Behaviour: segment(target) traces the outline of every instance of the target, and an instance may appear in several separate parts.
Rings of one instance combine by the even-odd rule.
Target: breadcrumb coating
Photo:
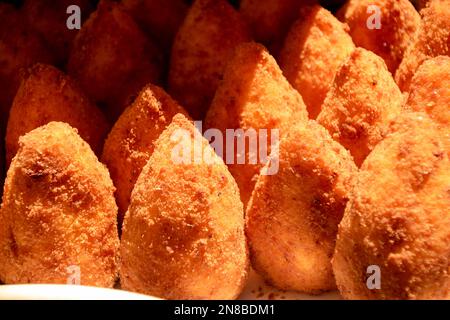
[[[82,140],[75,130],[65,123],[51,122],[46,125],[33,130],[20,138],[18,152],[9,169],[5,185],[0,216],[0,281],[9,284],[34,283],[44,283],[67,284],[70,273],[68,267],[79,267],[81,285],[113,287],[118,273],[118,260],[119,242],[117,228],[117,208],[114,198],[114,188],[106,168],[99,162],[87,143]]]
[[[280,55],[280,66],[284,74],[293,87],[300,92],[307,106],[310,119],[315,119],[320,112],[322,104],[332,84],[335,74],[342,63],[346,61],[355,48],[351,38],[347,33],[349,28],[340,22],[328,11],[320,6],[313,6],[307,10],[303,10],[301,17],[297,20],[291,28],[288,34],[283,48]]]
[[[9,164],[19,148],[18,141],[21,136],[36,128],[53,121],[65,122],[77,129],[80,135],[98,155],[101,151],[104,140],[109,129],[109,125],[101,111],[92,103],[71,79],[59,70],[49,65],[38,64],[29,69],[28,76],[21,84],[16,95],[11,108],[7,127],[6,142],[7,164]]]
[[[202,120],[208,109],[221,79],[227,62],[237,45],[250,40],[249,32],[239,13],[225,0],[196,0],[190,9],[175,39],[172,50],[169,77],[169,93],[182,104],[195,120]]]
[[[170,124],[156,142],[154,151],[149,161],[140,174],[132,193],[130,206],[125,217],[121,243],[121,282],[122,288],[168,299],[234,299],[239,295],[246,281],[248,265],[248,257],[244,229],[244,219],[243,206],[240,200],[237,185],[221,159],[215,155],[208,143],[188,120],[180,114],[175,116]],[[191,153],[188,158],[190,163],[175,163],[172,158],[174,148],[178,145],[185,147],[201,147],[212,156],[213,164],[202,162],[196,163]],[[187,138],[183,140],[173,139],[179,131],[186,133]]]
[[[119,224],[120,226],[129,204],[131,192],[138,177],[142,169],[149,159],[154,149],[154,144],[159,136],[171,122],[174,115],[180,113],[188,117],[187,112],[162,89],[153,85],[147,85],[140,93],[136,99],[124,112],[113,127],[106,140],[102,156],[102,162],[106,164],[110,171],[111,176],[117,189],[116,194],[117,203],[119,208]]]
[[[279,135],[282,136],[291,123],[307,121],[307,111],[301,96],[289,83],[284,77],[275,60],[262,45],[253,42],[240,45],[236,50],[234,55],[227,66],[223,80],[217,91],[205,121],[205,128],[218,128],[226,137],[226,129],[236,129],[240,128],[244,130],[279,129]],[[240,189],[242,201],[246,206],[263,163],[251,164],[249,160],[249,149],[247,145],[245,150],[237,150],[233,163],[228,164],[230,171],[233,175]],[[236,157],[237,152],[246,154],[244,164],[239,164]],[[270,130],[267,141],[271,141]],[[224,159],[226,159],[226,150],[224,150]],[[232,141],[226,141],[227,145]]]
[[[331,138],[327,131],[311,119],[310,123],[293,126],[285,138],[281,141],[279,153],[280,167],[278,174],[270,176],[261,175],[258,180],[246,213],[246,233],[249,243],[252,265],[269,283],[283,290],[297,290],[315,294],[325,291],[335,289],[335,281],[332,273],[331,262],[338,226],[343,214],[357,169],[349,152]]]
[[[388,122],[401,113],[404,98],[382,59],[373,53],[361,48],[357,48],[346,62],[342,65],[337,73],[331,88],[323,104],[321,112],[316,120],[329,131],[333,138],[350,151],[359,167],[365,158],[373,149],[377,143],[383,139],[383,130]]]
[[[339,290],[345,299],[450,299],[450,218],[448,211],[450,204],[450,165],[448,156],[436,126],[425,114],[407,113],[394,122],[389,136],[377,145],[362,166],[339,229],[333,261],[333,269]],[[376,290],[369,290],[367,284],[367,266],[375,265],[380,268],[381,288]]]

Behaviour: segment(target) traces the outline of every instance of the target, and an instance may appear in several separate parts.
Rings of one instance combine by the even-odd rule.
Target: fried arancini
[[[71,52],[68,65],[68,72],[80,85],[83,90],[97,103],[103,106],[107,117],[114,121],[119,116],[129,103],[129,99],[134,96],[149,82],[154,83],[159,82],[162,70],[162,58],[160,49],[150,42],[121,4],[103,0],[99,4],[97,9],[85,23],[76,37]]]
[[[285,290],[295,290],[313,293],[334,289],[335,285],[331,265],[338,225],[343,215],[354,176],[358,171],[349,152],[331,138],[327,131],[312,120],[306,124],[294,125],[288,132],[287,136],[281,140],[279,150],[279,171],[276,175],[268,176],[261,175],[257,182],[246,212],[246,233],[249,243],[252,265],[265,279],[278,288]]]
[[[286,129],[290,126],[291,122],[299,122],[306,121],[308,117],[301,95],[294,89],[284,77],[275,60],[262,45],[255,43],[247,43],[239,46],[226,68],[224,78],[217,91],[205,121],[205,128],[210,129],[219,129],[226,137],[226,129],[232,129],[255,130],[264,129],[268,130],[268,141],[271,141],[270,129],[278,129],[281,137]],[[245,150],[236,150],[232,163],[227,162],[230,171],[233,175],[240,189],[242,202],[246,205],[249,199],[261,167],[261,162],[252,165],[249,160],[249,149],[247,144]],[[245,152],[245,164],[238,164],[237,155]],[[227,157],[225,149],[223,158]],[[227,146],[232,141],[226,141]]]
[[[397,71],[395,77],[397,83],[403,92],[408,92],[411,80],[420,65],[426,60],[441,55],[450,55],[450,0],[430,0],[426,8],[420,11],[422,17],[422,21],[415,41],[408,49],[405,54],[404,58]]]
[[[70,30],[67,26],[67,20],[70,16],[67,12],[67,8],[72,5],[77,5],[80,9],[82,21],[86,20],[93,9],[89,0],[61,0],[57,1],[51,0],[25,0],[22,8],[27,23],[41,35],[48,47],[52,49],[56,56],[58,65],[62,67],[66,64],[72,43],[78,31],[77,29]]]
[[[354,158],[357,165],[360,166],[365,158],[383,137],[383,129],[387,123],[401,112],[403,103],[403,97],[382,59],[373,53],[361,48],[357,48],[340,68],[337,73],[331,88],[327,95],[317,120],[323,126],[331,133],[332,137],[350,151]]]
[[[347,27],[341,23],[327,10],[317,5],[307,9],[302,10],[301,17],[294,24],[289,32],[280,55],[280,65],[284,74],[294,88],[300,92],[307,106],[310,119],[315,119],[319,113],[324,99],[332,83],[339,66],[348,58],[355,48],[351,38],[347,33]]]
[[[450,57],[446,56],[438,56],[438,57],[427,60],[419,67],[411,82],[409,95],[405,106],[410,110],[421,112],[426,112],[449,136],[450,134]]]
[[[123,289],[139,292],[169,299],[234,299],[239,295],[245,283],[248,266],[248,257],[244,229],[244,217],[243,208],[236,183],[223,162],[214,152],[208,143],[188,120],[180,114],[175,116],[172,122],[157,140],[153,154],[141,173],[132,192],[130,206],[125,217],[121,242],[121,285]],[[204,153],[209,153],[211,162],[201,161],[192,156],[191,148],[203,148]],[[187,162],[178,162],[173,153],[179,148],[188,149],[184,157]]]
[[[175,39],[172,50],[169,75],[169,93],[183,105],[193,118],[197,120],[203,119],[210,105],[212,99],[222,77],[226,63],[237,45],[250,40],[249,33],[238,12],[225,0],[196,0],[190,9]]]
[[[6,140],[6,150],[7,164],[8,166],[19,148],[19,137],[36,128],[53,121],[59,121],[67,123],[78,130],[81,137],[87,142],[96,153],[100,155],[104,140],[109,129],[109,125],[102,113],[84,94],[70,78],[54,67],[48,65],[38,64],[29,69],[29,75],[22,83],[14,99],[10,112],[7,129]]]
[[[349,0],[343,8],[338,13],[338,17],[350,26],[350,33],[356,46],[362,47],[375,53],[379,56],[383,58],[390,72],[394,74],[402,60],[406,50],[414,41],[418,31],[421,20],[419,14],[409,0]],[[376,21],[378,13],[380,26],[370,24]],[[375,5],[379,12],[372,9]]]
[[[12,5],[4,3],[0,3],[0,93],[0,132],[4,132],[8,116],[12,101],[21,82],[21,70],[30,66],[37,62],[48,63],[52,63],[56,60],[36,31],[23,22],[24,18],[22,12],[15,9]]]
[[[299,10],[308,5],[316,4],[317,0],[266,0],[262,1],[258,0],[242,0],[240,3],[240,11],[244,19],[248,23],[255,38],[255,40],[262,43],[275,51],[277,51],[282,44],[286,34],[294,21],[298,18]]]
[[[166,93],[159,87],[152,85],[147,85],[140,93],[136,99],[124,112],[120,117],[109,134],[104,146],[102,157],[102,162],[107,165],[116,188],[116,197],[119,210],[119,223],[122,221],[129,204],[131,192],[138,177],[142,169],[145,165],[153,152],[155,142],[163,130],[171,123],[173,116],[179,113],[188,116],[186,111]]]
[[[135,20],[144,31],[158,42],[160,46],[169,51],[173,41],[173,40],[186,15],[188,8],[187,4],[182,0],[121,0],[126,8],[131,14]]]
[[[450,206],[450,164],[449,159],[434,123],[424,114],[407,113],[399,117],[393,127],[392,133],[375,147],[364,163],[358,175],[342,221],[339,226],[337,242],[332,264],[338,287],[344,298],[351,299],[450,299],[450,218],[448,210]],[[368,272],[368,266],[378,266],[381,285],[378,289],[370,289],[372,271]]]
[[[119,243],[117,228],[117,207],[113,196],[114,188],[106,168],[99,162],[87,143],[69,125],[59,122],[52,122],[28,133],[20,138],[18,152],[9,169],[5,185],[0,217],[0,280],[8,284],[31,283],[67,283],[74,270],[78,269],[82,285],[113,287],[117,275]]]

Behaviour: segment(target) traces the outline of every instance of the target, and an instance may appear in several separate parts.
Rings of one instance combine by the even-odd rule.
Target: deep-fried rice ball
[[[80,135],[98,155],[101,151],[109,126],[101,111],[85,96],[71,79],[60,71],[50,65],[37,64],[29,70],[29,75],[22,83],[15,97],[9,116],[6,139],[7,164],[9,165],[19,146],[19,137],[38,127],[53,121],[65,122],[77,129]]]
[[[311,119],[310,123],[293,126],[285,139],[281,140],[279,155],[280,167],[276,175],[268,176],[260,175],[248,207],[246,217],[246,232],[249,242],[252,265],[269,283],[283,290],[296,290],[315,293],[336,288],[331,266],[331,258],[334,248],[338,224],[341,220],[352,184],[353,177],[357,169],[349,152],[331,138],[326,130]]]
[[[450,217],[449,213],[450,201],[450,164],[448,156],[436,125],[424,114],[411,113],[400,117],[392,128],[392,133],[375,147],[364,163],[358,176],[342,221],[340,225],[332,264],[338,287],[344,298],[351,299],[450,299]],[[369,289],[371,284],[377,284],[369,277],[375,274],[367,268],[373,266],[379,268],[380,289]]]
[[[331,88],[327,95],[317,120],[323,126],[331,133],[332,137],[350,151],[354,158],[358,167],[375,146],[383,137],[383,131],[386,124],[401,112],[403,103],[403,97],[382,59],[371,52],[361,48],[357,48],[346,62],[342,65],[337,73]]]
[[[403,60],[396,73],[396,81],[403,92],[408,92],[411,81],[418,68],[425,60],[441,55],[450,55],[450,0],[431,0],[426,8],[421,10],[422,22],[416,40],[408,49]]]
[[[162,69],[162,59],[160,50],[151,42],[147,38],[121,4],[103,0],[99,4],[97,10],[89,18],[76,36],[69,60],[67,73],[80,83],[82,89],[97,103],[104,107],[106,115],[112,120],[116,120],[129,103],[131,98],[137,94],[148,82],[155,83],[160,81]]]
[[[34,283],[51,283],[66,284],[71,276],[79,275],[81,285],[110,287],[114,285],[118,271],[118,258],[119,242],[117,228],[117,207],[113,196],[114,188],[106,168],[99,162],[87,143],[69,125],[59,122],[52,122],[32,131],[20,138],[20,148],[9,169],[5,185],[0,216],[0,281],[9,284]]]
[[[351,38],[347,33],[348,29],[345,25],[341,23],[327,10],[319,6],[313,6],[309,10],[305,9],[299,19],[294,24],[289,32],[280,56],[280,65],[284,74],[294,88],[300,92],[307,106],[310,119],[315,119],[319,113],[321,106],[326,95],[332,84],[335,74],[340,66],[349,56],[355,48]]]
[[[390,72],[394,74],[402,60],[406,50],[413,42],[417,34],[421,20],[419,14],[409,0],[349,0],[343,8],[338,13],[338,17],[350,26],[350,34],[355,44],[373,52],[383,58]],[[379,30],[376,25],[371,25],[376,17],[377,11],[371,10],[371,6],[376,6],[379,10],[380,26]]]
[[[226,0],[196,0],[190,9],[175,39],[172,50],[169,77],[169,91],[186,109],[194,119],[199,120],[203,119],[210,105],[212,99],[222,77],[226,63],[237,45],[250,40],[249,32],[240,15]]]
[[[268,131],[267,139],[262,138],[267,144],[269,152],[272,139],[271,130],[278,130],[280,138],[292,123],[306,121],[308,116],[301,96],[289,83],[284,77],[275,60],[263,46],[254,42],[243,44],[237,48],[234,55],[227,66],[223,80],[217,91],[205,121],[205,127],[209,129],[213,128],[221,131],[226,138],[226,129],[244,129],[244,134],[254,129],[259,138],[261,128]],[[230,171],[233,175],[240,189],[242,202],[246,205],[250,196],[262,165],[260,157],[256,164],[251,163],[249,155],[259,153],[261,147],[258,143],[258,150],[249,150],[250,143],[246,143],[244,150],[236,150],[231,162],[227,161]],[[245,164],[238,163],[238,154],[245,154]],[[231,145],[232,141],[224,138],[224,145]],[[223,159],[227,158],[226,147],[223,151]],[[238,147],[238,141],[234,146]]]
[[[239,295],[245,283],[248,266],[248,260],[244,228],[244,213],[237,186],[233,178],[222,161],[189,121],[183,115],[176,115],[171,123],[156,142],[154,151],[149,161],[142,171],[132,193],[130,206],[125,217],[121,245],[121,282],[122,288],[169,299],[234,299]],[[201,148],[211,162],[193,157],[191,152],[193,148]],[[179,162],[177,157],[181,148],[186,152],[183,157],[186,162]]]
[[[105,144],[102,156],[102,162],[106,164],[109,169],[116,188],[116,196],[119,209],[119,222],[121,222],[129,204],[131,192],[140,173],[150,157],[154,149],[154,143],[161,133],[171,122],[174,115],[181,113],[187,116],[187,112],[162,89],[153,85],[147,85],[140,93],[136,99],[124,112],[118,120],[109,134]]]

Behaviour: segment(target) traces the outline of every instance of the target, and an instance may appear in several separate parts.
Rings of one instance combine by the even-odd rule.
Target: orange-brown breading
[[[0,102],[0,132],[2,132],[6,124],[10,107],[21,81],[21,70],[26,68],[37,62],[48,63],[52,63],[56,60],[45,45],[43,41],[36,31],[23,22],[24,18],[22,13],[18,11],[11,5],[4,3],[0,3]]]
[[[450,299],[450,214],[450,162],[443,143],[440,139],[439,132],[434,123],[424,114],[412,114],[401,115],[392,128],[392,132],[386,139],[379,143],[365,161],[356,179],[355,185],[339,228],[335,251],[332,263],[338,287],[344,298],[351,299]],[[369,276],[380,278],[381,289],[369,289],[368,284],[376,284]],[[378,275],[368,272],[368,266],[378,266],[380,271]]]
[[[278,129],[281,137],[291,123],[306,121],[308,116],[301,96],[289,83],[284,77],[275,60],[262,45],[255,43],[247,43],[239,46],[226,68],[223,80],[217,91],[205,121],[206,129],[217,128],[226,136],[226,129],[236,129],[241,128],[245,131],[255,129],[259,137],[259,129],[268,129],[268,148],[270,152],[270,129]],[[227,163],[240,189],[242,202],[246,205],[249,199],[261,167],[261,162],[252,165],[249,160],[249,151],[255,152],[260,150],[250,150],[247,142],[245,150],[236,150],[232,163]],[[245,164],[239,164],[236,157],[241,153],[245,153]],[[226,148],[224,148],[224,159],[226,159]],[[224,140],[227,145],[233,141]]]
[[[248,23],[255,38],[255,40],[262,43],[275,51],[275,55],[282,44],[286,34],[294,21],[298,18],[299,10],[305,6],[315,4],[317,0],[242,0],[240,4],[240,11],[244,19]]]
[[[339,142],[351,152],[358,167],[375,146],[383,137],[383,130],[388,121],[397,116],[401,111],[403,103],[403,97],[382,59],[371,52],[358,47],[341,67],[337,73],[331,88],[323,104],[321,112],[316,120],[327,129],[335,140]]]
[[[189,121],[183,115],[176,115],[172,122],[157,140],[153,154],[139,176],[132,194],[130,206],[125,217],[121,243],[121,282],[122,288],[169,299],[233,299],[237,297],[245,284],[248,266],[248,258],[244,227],[244,217],[243,208],[236,183],[223,162]],[[200,148],[211,156],[210,162],[192,157],[191,151]],[[188,148],[183,157],[186,162],[180,163],[173,153]]]
[[[350,26],[350,34],[355,44],[373,52],[383,58],[390,72],[394,74],[402,60],[406,50],[414,41],[418,31],[421,19],[419,14],[409,0],[349,0],[343,8],[338,13],[338,17]],[[379,16],[380,25],[376,26],[374,23]]]
[[[71,79],[60,71],[50,65],[37,64],[29,70],[29,75],[22,83],[14,99],[10,112],[7,129],[6,140],[7,166],[11,161],[19,147],[19,137],[38,127],[53,121],[65,122],[77,129],[80,135],[98,155],[101,151],[103,143],[109,129],[109,125],[100,110],[85,96]]]
[[[190,9],[174,41],[172,52],[169,75],[169,91],[186,109],[194,119],[199,120],[203,119],[210,105],[212,99],[222,77],[224,69],[228,59],[237,45],[250,40],[247,28],[239,14],[226,0],[196,0]]]
[[[446,56],[438,56],[438,57],[427,60],[419,67],[411,82],[409,96],[406,103],[406,107],[412,111],[425,112],[443,129],[443,133],[450,135],[450,57]]]
[[[25,18],[28,24],[40,34],[48,46],[54,53],[58,63],[62,68],[66,64],[72,43],[78,31],[77,29],[70,30],[67,26],[67,19],[71,16],[67,12],[67,8],[72,5],[77,5],[80,9],[82,22],[88,18],[93,9],[89,0],[25,0],[23,8]]]
[[[395,75],[396,81],[400,88],[404,92],[408,92],[411,80],[418,68],[425,60],[441,55],[450,55],[450,0],[431,0],[426,8],[421,10],[422,22],[415,41],[408,49],[405,54],[404,58]]]
[[[305,9],[298,21],[294,24],[289,32],[280,55],[280,65],[284,74],[294,88],[298,90],[302,96],[308,109],[309,117],[315,119],[320,112],[321,106],[326,95],[330,88],[336,73],[339,67],[349,56],[355,48],[351,38],[347,33],[347,27],[341,23],[327,10],[319,6],[315,6],[308,10]]]
[[[75,130],[65,123],[52,122],[32,131],[20,138],[20,148],[8,171],[0,214],[0,281],[9,284],[32,283],[54,283],[67,284],[69,276],[77,274],[74,270],[78,269],[82,285],[109,287],[114,285],[118,271],[119,240],[117,229],[117,208],[114,198],[114,188],[106,168],[99,162],[87,143],[82,140]]]
[[[106,164],[109,169],[116,188],[116,197],[119,209],[119,224],[123,219],[123,217],[128,207],[131,193],[138,176],[150,157],[154,149],[154,143],[164,129],[171,123],[173,116],[179,113],[183,114],[188,117],[187,112],[162,89],[153,85],[147,85],[140,93],[136,99],[124,112],[120,117],[109,134],[104,146],[102,157],[102,162]]]
[[[311,119],[309,123],[292,126],[285,139],[281,140],[279,151],[279,170],[277,174],[269,176],[261,175],[257,182],[246,212],[246,233],[249,243],[252,266],[271,284],[283,290],[295,290],[313,293],[334,289],[335,283],[331,266],[331,257],[333,253],[338,226],[343,215],[354,176],[358,171],[348,151],[332,139],[326,130]]]
[[[122,0],[124,5],[139,25],[146,33],[157,41],[165,49],[170,50],[174,38],[187,13],[188,7],[184,0]]]
[[[103,0],[99,4],[97,10],[89,18],[76,36],[69,60],[68,69],[69,75],[79,82],[82,88],[94,101],[104,106],[106,115],[112,120],[116,120],[129,103],[129,99],[134,96],[149,82],[159,82],[162,70],[162,62],[160,50],[150,42],[121,4]]]

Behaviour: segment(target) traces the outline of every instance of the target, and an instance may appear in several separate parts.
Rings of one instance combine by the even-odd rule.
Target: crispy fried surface
[[[280,166],[278,174],[270,176],[260,176],[248,206],[246,217],[246,232],[249,243],[252,265],[270,283],[283,290],[296,290],[313,293],[334,289],[335,283],[331,268],[331,257],[333,253],[338,224],[342,218],[353,178],[357,169],[349,152],[331,138],[326,130],[315,122],[293,126],[286,137],[281,142],[279,154]]]
[[[23,7],[24,15],[27,22],[33,29],[37,31],[44,40],[46,44],[52,51],[55,55],[57,63],[62,67],[66,64],[72,43],[78,31],[68,29],[66,23],[69,16],[66,12],[67,8],[71,5],[76,5],[80,7],[82,21],[86,20],[89,16],[93,9],[89,0],[60,0],[56,1],[50,0],[25,0]]]
[[[306,108],[300,95],[289,83],[284,77],[275,60],[262,45],[254,43],[247,43],[239,46],[226,68],[224,79],[217,91],[205,121],[206,128],[217,128],[226,136],[226,129],[234,129],[241,128],[245,130],[252,129],[256,130],[263,129],[278,129],[282,135],[291,122],[301,122],[307,119]],[[242,200],[245,206],[249,199],[262,164],[250,164],[248,157],[248,143],[246,150],[237,150],[246,153],[246,159],[245,164],[237,164],[236,153],[233,164],[229,164],[229,170],[233,175],[240,189]]]
[[[305,6],[315,4],[317,0],[266,0],[262,1],[258,0],[242,0],[240,3],[240,11],[243,17],[250,27],[255,38],[255,40],[264,44],[275,51],[281,46],[284,39],[292,24],[298,17],[299,10]]]
[[[393,133],[380,143],[365,161],[357,178],[355,188],[346,209],[344,217],[340,225],[333,262],[333,268],[339,290],[344,297],[350,299],[450,299],[450,218],[448,210],[450,206],[450,163],[438,131],[433,122],[428,119],[425,114],[408,114],[393,125]],[[366,268],[371,265],[378,265],[381,271],[381,290],[369,290],[366,285]]]
[[[186,109],[194,119],[203,119],[210,105],[212,99],[222,77],[226,63],[235,48],[239,44],[250,40],[249,32],[240,15],[226,0],[196,0],[190,9],[175,39],[172,50],[169,77],[169,91]]]
[[[338,17],[350,26],[350,34],[355,44],[373,52],[383,58],[390,72],[394,74],[402,60],[406,50],[414,41],[418,31],[421,19],[419,14],[409,0],[350,0],[346,4],[338,13]],[[377,6],[380,10],[380,17],[381,29],[371,29],[367,26],[375,12],[370,10],[370,6]]]
[[[407,92],[409,88],[412,78],[418,68],[425,60],[441,55],[450,55],[450,0],[431,0],[425,9],[421,10],[422,22],[418,32],[417,39],[408,49],[403,60],[396,73],[396,81],[402,91]]]
[[[156,142],[153,154],[139,177],[131,196],[131,203],[125,218],[122,236],[121,249],[122,260],[121,269],[122,288],[170,299],[232,299],[237,297],[245,284],[248,262],[246,243],[244,233],[244,216],[237,186],[226,167],[203,138],[198,139],[193,137],[195,128],[183,115],[177,115]],[[189,156],[190,164],[181,164],[173,162],[173,152],[177,145],[192,148],[194,143],[212,153],[215,164],[209,165],[203,162],[199,164],[193,163],[193,158]],[[187,134],[186,139],[172,139],[181,130]]]
[[[4,3],[0,3],[0,95],[0,111],[1,115],[0,120],[1,132],[6,124],[12,101],[21,82],[21,70],[30,66],[37,62],[48,63],[53,63],[55,59],[38,34],[27,24],[23,23],[24,18],[22,13],[18,11],[11,5]]]
[[[118,120],[109,134],[105,144],[102,156],[102,162],[106,164],[110,170],[111,176],[117,189],[116,194],[117,201],[119,208],[119,222],[121,222],[129,204],[131,192],[140,173],[150,157],[154,149],[154,143],[161,133],[171,122],[174,115],[180,113],[187,116],[187,112],[162,89],[153,85],[148,85],[142,90],[137,98],[124,112]]]
[[[154,83],[160,81],[162,62],[160,50],[154,44],[150,42],[121,4],[105,0],[100,2],[96,11],[91,15],[75,38],[68,65],[68,73],[79,83],[81,87],[94,101],[104,106],[107,117],[114,121],[128,105],[130,97],[137,94],[143,86],[150,82]]]
[[[101,111],[85,96],[70,78],[55,68],[49,65],[37,64],[29,70],[29,74],[19,88],[10,111],[7,130],[6,140],[7,164],[9,165],[19,146],[19,137],[38,127],[46,124],[51,121],[58,121],[65,122],[77,129],[80,135],[98,155],[101,151],[109,126]]]
[[[355,48],[351,38],[347,33],[348,29],[345,25],[341,23],[327,10],[319,6],[315,6],[308,10],[303,10],[303,14],[294,24],[289,32],[280,56],[280,65],[284,74],[294,88],[300,92],[307,106],[310,118],[315,119],[320,112],[321,106],[326,95],[331,86],[335,75],[339,67],[349,56]]]
[[[20,139],[20,148],[10,167],[5,185],[0,217],[0,280],[6,283],[67,283],[68,274],[67,267],[79,266],[81,274],[81,284],[97,286],[112,287],[116,279],[119,242],[117,230],[117,208],[113,196],[114,188],[106,168],[98,160],[89,147],[68,124],[53,122],[29,132]]]
[[[420,66],[413,78],[411,83],[409,95],[407,100],[406,107],[412,111],[425,112],[434,120],[449,134],[450,130],[450,57],[446,56],[440,56],[426,61]]]
[[[184,0],[121,0],[126,8],[131,14],[135,20],[144,31],[153,38],[157,40],[160,45],[165,49],[170,50],[173,40],[186,15],[188,7]]]
[[[400,114],[403,101],[403,97],[382,59],[371,52],[358,47],[351,55],[349,60],[342,65],[337,73],[331,88],[326,97],[317,121],[327,129],[335,140],[339,142],[351,152],[357,165],[360,166],[365,158],[379,141],[383,138],[383,129],[388,121]]]

